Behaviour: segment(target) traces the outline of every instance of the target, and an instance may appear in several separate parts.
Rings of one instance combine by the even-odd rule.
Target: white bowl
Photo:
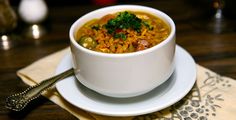
[[[84,85],[89,88],[99,93],[107,96],[124,98],[122,97],[131,97],[140,95],[148,92],[160,85],[168,79],[173,72],[174,68],[174,63],[175,45],[175,25],[173,21],[169,16],[162,12],[156,9],[148,7],[135,5],[117,5],[103,8],[93,11],[81,17],[76,21],[73,24],[70,29],[69,37],[70,37],[72,55],[73,59],[73,67],[75,71],[76,78]],[[105,15],[125,10],[134,11],[142,11],[151,14],[160,18],[166,22],[170,28],[171,32],[167,39],[155,46],[141,51],[131,53],[115,54],[111,54],[98,52],[87,49],[81,46],[76,42],[75,37],[77,30],[90,20],[96,18],[100,18]]]

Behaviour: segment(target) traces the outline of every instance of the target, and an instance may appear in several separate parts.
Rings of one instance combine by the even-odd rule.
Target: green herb
[[[92,37],[88,36],[82,36],[79,40],[78,42],[81,46],[85,48],[92,49],[96,47],[97,45],[97,43]]]
[[[125,38],[126,40],[126,38],[125,34],[117,33],[116,32],[117,29],[132,29],[136,31],[136,32],[140,32],[142,30],[140,30],[141,28],[142,20],[137,17],[136,16],[136,15],[126,11],[124,12],[120,12],[116,18],[112,19],[111,19],[107,22],[108,23],[104,25],[107,30],[108,33],[113,35],[116,39],[117,37],[119,38],[123,38],[121,39]]]
[[[141,23],[149,29],[149,30],[153,30],[153,26],[149,25],[151,24],[146,21],[144,21]]]
[[[124,33],[116,33],[115,35],[114,33],[114,38],[121,38],[122,40],[126,40],[127,37],[126,36]]]
[[[100,28],[101,27],[97,24],[93,26],[92,25],[92,29],[99,30]]]

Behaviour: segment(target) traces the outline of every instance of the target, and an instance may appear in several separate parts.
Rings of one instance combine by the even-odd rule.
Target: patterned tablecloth
[[[87,112],[80,109],[68,103],[57,93],[56,89],[52,89],[43,94],[43,95],[69,112],[73,115],[81,120],[88,120],[92,119],[101,120],[145,120],[153,119],[164,120],[196,120],[194,119],[203,120],[236,120],[236,113],[235,115],[236,107],[235,103],[236,99],[236,81],[230,78],[221,76],[214,72],[197,64],[197,81],[191,91],[181,100],[172,106],[156,112],[148,114],[138,116],[124,117],[115,117],[99,115]],[[22,69],[17,72],[17,75],[27,84],[32,86],[36,84],[45,79],[55,75],[55,71],[63,56],[70,50],[67,48],[41,59]]]

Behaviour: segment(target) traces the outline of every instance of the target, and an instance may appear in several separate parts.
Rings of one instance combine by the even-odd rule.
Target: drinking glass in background
[[[208,25],[208,27],[214,31],[216,33],[221,33],[226,30],[223,29],[226,29],[227,26],[225,20],[224,20],[225,18],[223,14],[223,9],[225,4],[223,0],[212,0],[212,6],[215,11],[215,13],[212,20]]]
[[[211,8],[213,12],[213,16],[212,17],[208,22],[206,26],[208,30],[213,31],[211,32],[219,34],[221,33],[228,32],[236,30],[235,27],[236,22],[235,21],[236,8],[234,7],[233,6],[235,2],[232,0],[210,0],[209,3]]]
[[[0,49],[3,50],[7,50],[13,47],[13,41],[11,35],[11,33],[17,25],[17,17],[15,13],[10,5],[8,0],[0,0],[0,38],[1,36],[0,41]]]
[[[225,31],[224,28],[225,30],[227,26],[224,19],[225,19],[224,15],[223,14],[223,9],[225,4],[223,0],[212,0],[212,5],[211,5],[215,12],[213,17],[212,20],[211,22],[210,20],[210,22],[207,27],[208,27],[214,31],[216,33],[222,33],[220,32]]]
[[[198,29],[202,30],[216,34],[220,34],[233,31],[236,30],[236,7],[233,6],[236,4],[236,1],[232,0],[200,0],[196,3],[202,8],[198,8],[201,9],[203,12],[204,16],[200,16],[199,18],[201,19],[195,18],[194,18],[191,23],[194,24],[192,25]],[[203,19],[204,18],[206,19]]]

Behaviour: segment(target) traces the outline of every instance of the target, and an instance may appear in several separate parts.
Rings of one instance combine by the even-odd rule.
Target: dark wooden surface
[[[77,18],[86,13],[100,7],[101,6],[97,6],[86,4],[77,4],[62,6],[64,4],[58,4],[60,5],[50,3],[49,10],[49,16],[43,24],[47,30],[47,34],[38,40],[34,40],[23,37],[23,29],[27,26],[23,22],[19,21],[20,24],[14,34],[18,36],[14,41],[15,46],[9,50],[0,50],[0,120],[14,120],[19,119],[32,120],[46,120],[48,119],[53,120],[76,119],[76,118],[58,106],[41,96],[41,97],[33,102],[21,112],[15,112],[8,110],[4,107],[5,103],[5,98],[10,95],[25,89],[28,86],[22,82],[16,75],[16,71],[45,56],[68,46],[69,44],[68,32],[71,25]],[[129,4],[137,4],[149,6],[159,9],[167,13],[175,21],[177,29],[177,43],[188,51],[192,55],[196,62],[196,63],[208,68],[224,76],[227,76],[236,79],[236,32],[234,24],[236,20],[230,19],[231,21],[227,27],[227,30],[220,33],[215,32],[218,29],[211,30],[207,27],[209,19],[211,15],[210,9],[206,8],[209,6],[204,2],[191,2],[191,0],[157,0],[153,1],[140,2],[132,2]],[[14,7],[17,9],[17,3]]]

